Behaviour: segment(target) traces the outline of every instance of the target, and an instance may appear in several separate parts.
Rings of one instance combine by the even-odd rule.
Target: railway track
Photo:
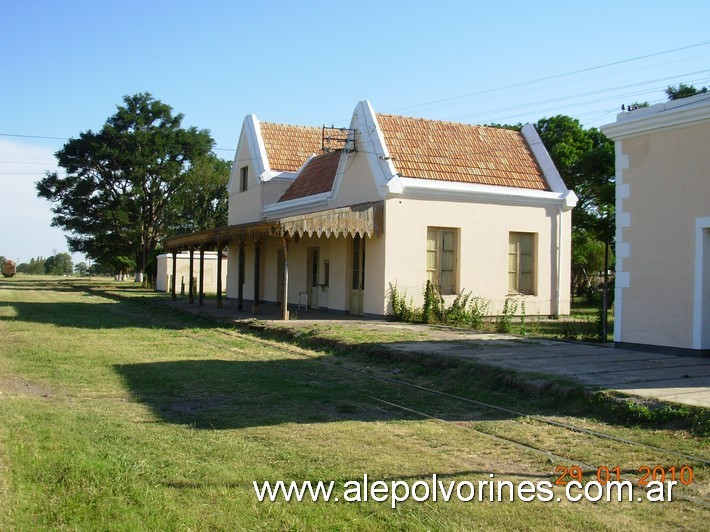
[[[466,421],[452,421],[425,409],[386,397],[384,393],[373,392],[370,388],[381,389],[385,385],[409,390],[448,401],[461,403],[492,412],[550,427],[596,441],[643,450],[656,456],[663,456],[675,460],[682,459],[684,466],[703,469],[710,464],[710,460],[672,449],[664,448],[544,417],[539,415],[530,414],[506,407],[445,392],[399,379],[376,374],[365,369],[355,369],[342,364],[338,364],[311,351],[294,345],[226,329],[219,329],[214,331],[225,337],[259,344],[269,348],[287,352],[292,355],[322,364],[332,370],[328,379],[320,374],[295,369],[273,362],[280,371],[304,382],[317,382],[323,385],[347,389],[361,396],[365,400],[407,413],[411,415],[468,431],[489,439],[496,445],[507,445],[544,458],[549,462],[579,467],[586,475],[597,473],[604,464],[590,463],[577,457],[529,444],[514,438],[484,430],[477,423],[476,415]],[[703,498],[675,492],[674,498],[710,509],[710,501]],[[219,342],[206,340],[203,335],[194,335],[196,341],[209,344],[222,351],[226,347]],[[627,471],[618,480],[629,480],[638,488],[638,478],[628,476],[631,471]],[[261,359],[240,353],[239,359],[257,361]],[[331,378],[338,373],[343,377]]]
[[[416,416],[472,432],[489,439],[496,445],[509,445],[521,450],[543,457],[551,462],[570,464],[580,468],[587,473],[597,472],[602,464],[593,464],[574,456],[544,448],[513,438],[483,430],[475,416],[465,422],[448,420],[434,412],[383,396],[384,386],[399,388],[449,401],[467,405],[513,418],[571,433],[591,440],[643,450],[658,457],[663,456],[676,460],[682,459],[685,465],[703,469],[710,464],[706,458],[625,438],[541,416],[447,392],[369,371],[360,367],[356,368],[337,363],[314,352],[289,343],[265,338],[233,330],[218,328],[210,331],[221,336],[222,343],[215,338],[210,340],[206,334],[185,331],[185,335],[204,345],[209,345],[221,351],[228,347],[229,340],[239,340],[262,345],[272,350],[285,351],[304,360],[310,360],[328,367],[333,378],[324,378],[323,373],[316,374],[285,367],[274,360],[275,367],[294,378],[310,381],[315,381],[327,386],[345,387],[369,401]],[[676,493],[675,497],[710,509],[710,501],[685,494]],[[257,361],[262,360],[239,351],[237,356],[243,360]],[[154,324],[162,319],[154,317]],[[636,479],[626,479],[638,484]],[[371,387],[381,391],[372,392]],[[240,350],[232,348],[234,353]],[[335,378],[338,373],[342,377]]]

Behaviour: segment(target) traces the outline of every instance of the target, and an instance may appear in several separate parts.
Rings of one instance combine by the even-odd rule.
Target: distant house
[[[620,114],[615,122],[602,128],[604,133],[616,141],[616,211],[617,227],[616,244],[615,341],[622,345],[652,347],[679,353],[710,356],[710,148],[710,95],[702,94]]]
[[[563,183],[532,125],[517,131],[375,113],[366,100],[357,105],[348,128],[340,129],[271,124],[250,115],[243,121],[229,186],[229,226],[215,231],[170,239],[165,246],[174,249],[192,244],[228,246],[227,297],[251,300],[257,312],[259,302],[308,301],[309,306],[360,315],[384,315],[389,312],[392,287],[421,304],[423,287],[429,279],[448,300],[463,290],[491,301],[492,311],[500,311],[507,297],[525,298],[527,314],[569,314],[571,210],[577,198]]]
[[[169,291],[172,283],[172,266],[173,258],[171,254],[162,254],[157,257],[156,291]],[[205,251],[203,259],[204,270],[203,281],[203,290],[207,293],[215,293],[217,289],[217,253],[213,251]],[[178,291],[184,286],[186,291],[189,291],[190,268],[190,254],[185,252],[176,255],[176,284]],[[193,268],[192,277],[194,285],[198,289],[198,280],[200,276],[200,265],[199,256],[193,255]],[[222,286],[226,286],[226,267],[220,273],[222,277]],[[226,264],[226,256],[222,255],[223,264]]]

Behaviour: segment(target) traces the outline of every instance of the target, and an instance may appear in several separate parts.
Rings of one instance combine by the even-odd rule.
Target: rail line
[[[709,460],[670,449],[663,448],[550,419],[542,416],[524,413],[513,409],[465,397],[362,370],[357,370],[333,363],[320,356],[315,356],[312,351],[285,342],[262,338],[257,335],[221,328],[211,330],[230,338],[236,338],[289,352],[305,359],[311,360],[358,377],[359,379],[383,382],[456,401],[462,402],[492,411],[498,412],[592,437],[597,439],[606,440],[667,455],[671,455],[705,466],[710,465]],[[320,376],[278,365],[279,369],[291,375],[309,379],[331,386],[343,386],[368,399],[415,415],[424,419],[428,419],[478,433],[499,443],[503,443],[547,458],[577,465],[585,469],[589,472],[598,470],[593,465],[518,441],[514,439],[490,433],[475,427],[471,423],[464,425],[440,417],[384,398],[358,389],[352,385],[324,379]],[[197,342],[222,350],[225,346],[217,342],[211,342],[202,334],[185,332],[185,336],[193,338]],[[710,501],[682,494],[676,494],[674,498],[710,508]],[[259,359],[242,355],[240,357],[254,360]]]
[[[657,452],[681,456],[688,460],[702,464],[708,464],[707,460],[682,453],[586,429],[487,403],[394,379],[356,370],[329,362],[321,357],[313,356],[310,351],[291,344],[260,338],[239,332],[219,329],[218,332],[227,336],[258,343],[273,348],[278,348],[300,356],[304,359],[316,361],[332,368],[342,370],[362,378],[386,382],[451,399],[459,400],[492,410],[519,416],[567,430]],[[288,374],[326,385],[344,387],[372,401],[430,420],[460,429],[474,432],[501,444],[512,446],[527,452],[563,463],[573,464],[578,466],[588,473],[592,473],[598,470],[597,466],[521,442],[514,439],[490,433],[475,427],[471,424],[464,424],[444,419],[435,415],[381,397],[358,389],[352,385],[326,379],[319,375],[284,367],[277,364],[278,369]],[[674,493],[673,498],[710,509],[710,501],[681,493]],[[204,338],[195,336],[195,340],[223,350],[224,346],[213,342],[206,342]],[[620,480],[630,480],[634,485],[643,489],[649,489],[640,485],[637,480],[621,476]],[[242,355],[241,357],[253,361],[260,359]]]
[[[277,347],[311,360],[314,360],[329,366],[358,376],[380,381],[463,402],[491,410],[522,418],[529,419],[540,423],[599,438],[682,458],[703,465],[710,465],[710,460],[677,451],[627,439],[586,428],[550,419],[543,416],[529,414],[513,409],[449,393],[397,379],[376,374],[362,370],[357,370],[332,363],[322,358],[311,355],[309,351],[294,345],[266,339],[238,332],[221,329],[221,333],[227,335],[258,342],[271,347]]]

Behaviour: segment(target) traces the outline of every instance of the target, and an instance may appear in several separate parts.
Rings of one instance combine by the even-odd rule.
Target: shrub
[[[446,306],[443,296],[431,282],[427,281],[424,290],[424,304],[421,309],[414,307],[411,299],[407,300],[405,294],[399,292],[396,285],[391,287],[391,295],[392,311],[395,318],[400,321],[436,324],[437,323],[459,326],[468,326],[475,329],[481,329],[488,314],[489,304],[486,300],[478,297],[472,297],[470,293],[460,292],[449,307]]]
[[[510,333],[512,329],[512,318],[516,313],[518,306],[517,302],[509,297],[506,297],[501,315],[496,318],[495,328],[496,332],[503,333]]]

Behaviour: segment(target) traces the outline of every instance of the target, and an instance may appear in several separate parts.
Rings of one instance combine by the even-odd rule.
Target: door
[[[319,295],[319,248],[314,247],[312,248],[308,248],[308,258],[307,271],[308,283],[307,287],[309,308],[319,308],[318,293]]]
[[[365,263],[365,240],[358,235],[353,238],[352,253],[352,272],[351,277],[350,310],[351,314],[360,315],[364,313],[363,303],[364,299]]]

